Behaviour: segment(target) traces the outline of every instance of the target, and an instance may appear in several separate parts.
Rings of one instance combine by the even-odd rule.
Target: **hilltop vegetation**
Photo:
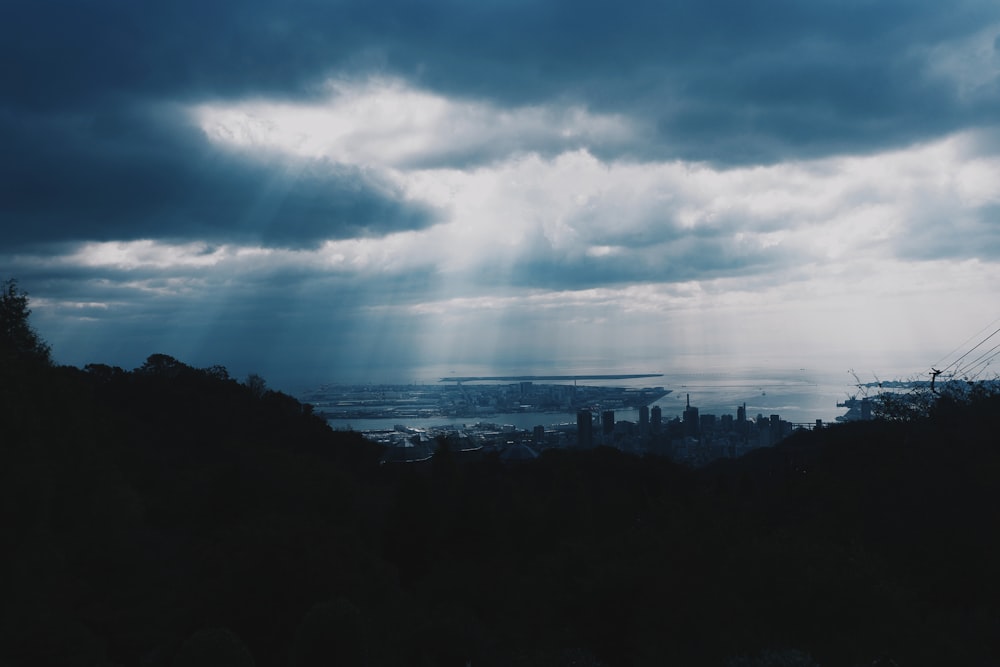
[[[332,431],[306,406],[252,378],[237,382],[221,367],[198,369],[158,353],[133,371],[108,366],[62,367],[5,341],[0,360],[0,565],[0,665],[526,665],[989,665],[1000,655],[1000,592],[996,425],[1000,402],[991,392],[937,405],[921,419],[850,424],[793,436],[778,447],[695,471],[656,457],[638,458],[610,449],[546,452],[537,461],[508,468],[494,458],[464,461],[443,446],[427,467],[378,466],[379,448],[355,434]]]

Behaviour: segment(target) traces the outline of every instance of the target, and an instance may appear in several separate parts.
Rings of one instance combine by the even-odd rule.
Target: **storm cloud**
[[[406,203],[390,185],[356,167],[322,160],[292,161],[277,156],[248,158],[211,148],[202,132],[174,112],[143,113],[130,109],[103,109],[89,113],[83,110],[73,115],[7,118],[1,140],[13,158],[0,162],[0,214],[10,243],[156,238],[173,239],[197,238],[292,246],[311,245],[322,239],[351,237],[417,228],[433,223],[433,212],[421,205]]]

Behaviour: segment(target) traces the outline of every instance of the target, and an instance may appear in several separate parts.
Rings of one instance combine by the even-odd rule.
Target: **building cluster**
[[[748,418],[745,405],[738,406],[736,415],[701,414],[698,408],[691,405],[689,396],[682,416],[664,421],[660,406],[640,407],[638,423],[627,421],[615,421],[614,411],[603,411],[598,418],[589,411],[577,412],[576,447],[610,446],[636,453],[653,453],[694,465],[702,465],[720,458],[736,458],[755,448],[771,446],[788,436],[797,428],[821,428],[823,423],[819,420],[810,425],[797,425],[781,419],[779,415],[757,415],[755,419]]]
[[[529,431],[490,423],[479,423],[461,428],[452,426],[424,429],[416,429],[398,426],[391,430],[366,434],[371,438],[388,446],[383,462],[412,462],[430,459],[438,440],[445,439],[453,451],[475,455],[497,451],[503,461],[515,462],[535,458],[541,450],[550,448],[583,449],[606,446],[637,454],[656,454],[695,466],[704,465],[719,458],[736,458],[756,448],[772,446],[791,434],[796,428],[822,428],[822,421],[806,425],[789,423],[776,415],[747,417],[745,405],[737,407],[736,415],[701,414],[697,407],[691,406],[689,398],[682,416],[664,421],[660,406],[642,406],[639,410],[639,422],[616,420],[614,410],[593,411],[585,409],[578,410],[576,424],[563,424],[546,427],[539,424]]]

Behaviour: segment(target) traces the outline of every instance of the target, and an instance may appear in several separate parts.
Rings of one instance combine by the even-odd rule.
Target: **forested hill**
[[[694,472],[658,458],[637,458],[612,450],[548,451],[535,462],[508,468],[495,458],[462,461],[444,445],[428,467],[378,466],[379,448],[354,434],[335,433],[298,401],[255,381],[233,381],[222,368],[196,369],[163,354],[130,371],[99,365],[76,369],[6,354],[0,357],[0,554],[4,575],[0,583],[0,665],[498,665],[824,665],[995,665],[1000,654],[998,397],[986,395],[940,405],[925,419],[845,425],[794,436],[780,446]]]

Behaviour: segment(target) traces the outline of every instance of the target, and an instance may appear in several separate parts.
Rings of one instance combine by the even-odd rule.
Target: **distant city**
[[[497,452],[502,460],[513,462],[537,457],[543,449],[608,446],[638,454],[657,454],[698,467],[721,458],[736,458],[756,448],[772,446],[799,429],[817,429],[829,425],[820,420],[807,423],[791,423],[777,414],[748,416],[746,404],[734,406],[735,414],[704,414],[686,397],[682,415],[665,420],[661,406],[652,404],[672,392],[661,386],[644,388],[580,385],[580,381],[652,378],[660,374],[622,376],[494,376],[442,378],[439,383],[416,385],[325,385],[303,396],[323,418],[342,424],[347,420],[356,420],[364,437],[387,446],[383,463],[416,463],[429,460],[442,440],[454,450],[468,456]],[[852,397],[837,406],[849,409],[842,421],[872,418],[872,400]],[[535,417],[541,422],[528,429],[503,422],[506,417]],[[616,411],[637,415],[637,419],[616,419]],[[412,424],[433,422],[437,417],[448,423],[418,427]],[[563,423],[540,423],[561,418]]]

